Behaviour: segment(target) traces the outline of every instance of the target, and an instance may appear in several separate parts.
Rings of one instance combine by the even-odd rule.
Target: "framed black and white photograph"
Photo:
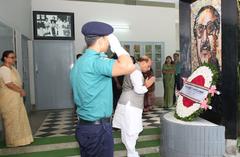
[[[64,12],[55,12],[37,11],[33,11],[33,21],[34,35],[34,39],[47,40],[73,40],[75,39],[74,34],[74,13]]]

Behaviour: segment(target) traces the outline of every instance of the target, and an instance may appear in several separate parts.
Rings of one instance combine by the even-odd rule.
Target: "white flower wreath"
[[[209,105],[211,97],[215,94],[220,94],[216,89],[215,85],[218,74],[217,70],[213,66],[208,64],[204,64],[204,65],[197,68],[191,75],[188,79],[184,79],[184,84],[189,83],[187,84],[192,84],[193,86],[197,86],[197,88],[201,88],[205,90],[207,90],[207,94],[204,100],[198,101],[197,100],[187,96],[182,93],[181,90],[177,92],[178,97],[177,99],[177,103],[175,115],[176,118],[181,119],[185,121],[191,121],[195,118],[199,116],[199,114],[205,110],[213,108]]]

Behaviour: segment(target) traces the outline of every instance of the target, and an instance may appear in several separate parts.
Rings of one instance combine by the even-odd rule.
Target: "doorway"
[[[34,59],[35,69],[35,87],[36,109],[39,110],[54,109],[71,108],[73,107],[72,92],[70,84],[69,75],[70,69],[73,63],[74,45],[73,41],[61,41],[55,40],[51,41],[43,40],[35,40],[33,44]]]
[[[23,83],[23,87],[25,91],[27,96],[25,97],[24,98],[24,102],[26,109],[28,113],[31,111],[31,107],[30,94],[30,83],[29,83],[30,81],[29,76],[30,78],[29,73],[29,64],[28,47],[28,38],[23,35],[21,35],[21,39],[22,55],[22,70],[23,74],[22,79]]]

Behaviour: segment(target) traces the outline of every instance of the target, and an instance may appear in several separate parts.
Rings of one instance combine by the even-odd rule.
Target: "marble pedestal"
[[[206,120],[201,118],[197,118],[197,119],[191,122],[186,122],[179,120],[174,117],[174,112],[170,112],[162,116],[161,122],[161,138],[160,136],[161,143],[160,148],[161,156],[166,157],[223,157],[225,152],[225,127],[217,125]]]

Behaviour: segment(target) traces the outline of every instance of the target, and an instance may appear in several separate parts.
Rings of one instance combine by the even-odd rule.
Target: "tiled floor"
[[[66,109],[64,110],[60,110],[49,112],[45,119],[38,130],[36,132],[34,136],[36,137],[40,137],[59,136],[74,135],[75,128],[77,120],[77,118],[75,117],[73,117],[72,110],[70,109]],[[158,107],[156,107],[151,111],[143,113],[143,124],[144,128],[160,127],[160,114],[165,112],[167,112],[162,109]]]

